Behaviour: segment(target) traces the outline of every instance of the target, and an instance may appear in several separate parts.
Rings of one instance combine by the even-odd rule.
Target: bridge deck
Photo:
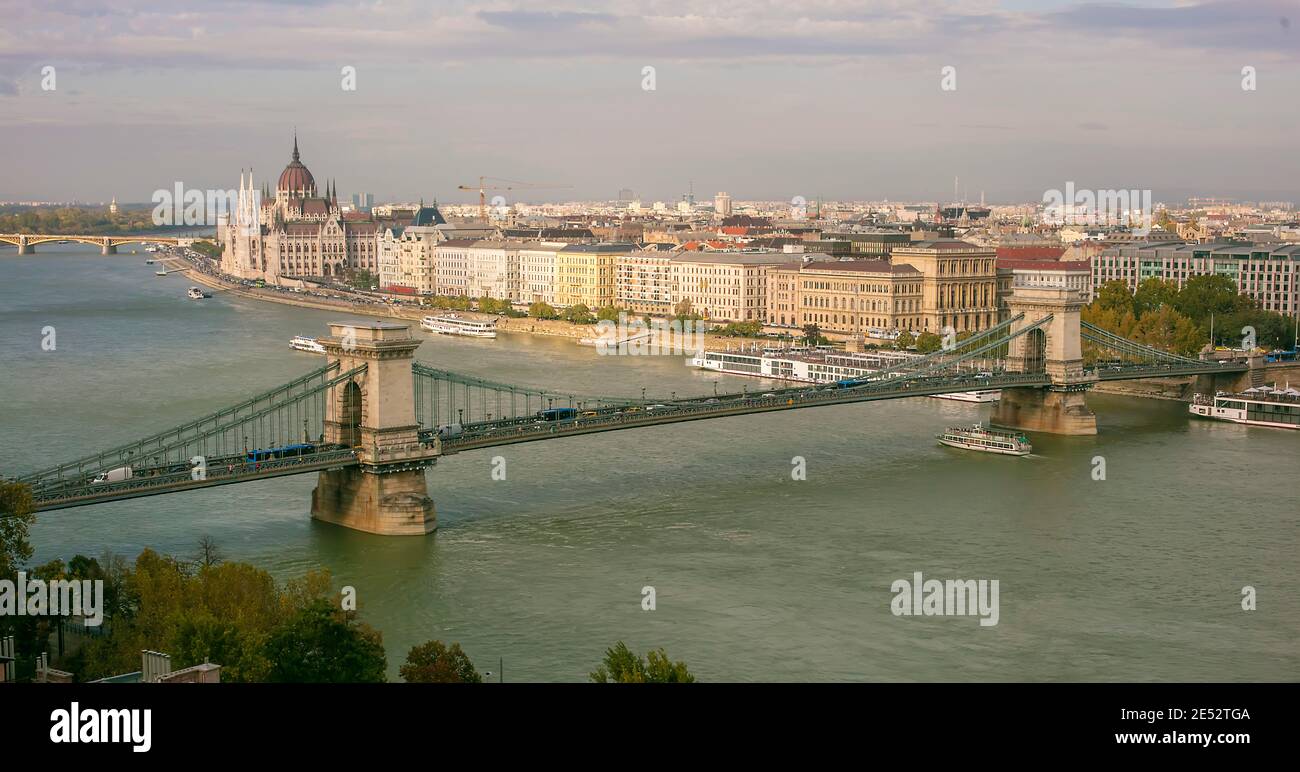
[[[264,461],[253,464],[244,463],[242,459],[211,459],[204,479],[193,479],[189,470],[155,475],[142,474],[120,482],[99,484],[71,483],[65,487],[59,487],[33,492],[33,503],[37,512],[61,509],[107,502],[307,473],[354,465],[358,463],[355,450],[349,448],[328,450],[310,455]]]

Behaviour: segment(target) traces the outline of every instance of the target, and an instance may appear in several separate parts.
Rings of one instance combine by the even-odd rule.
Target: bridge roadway
[[[421,445],[441,456],[476,449],[672,423],[890,399],[928,396],[967,391],[1051,386],[1049,374],[1001,372],[986,377],[975,373],[857,381],[851,385],[808,384],[759,392],[726,393],[711,397],[629,403],[578,412],[577,417],[555,421],[542,420],[538,415],[465,424],[457,435],[440,437],[438,428],[423,429],[419,432]],[[139,468],[130,480],[97,484],[84,477],[38,488],[32,492],[37,512],[346,467],[359,464],[358,449],[335,445],[320,445],[307,455],[249,463],[243,454],[208,458],[206,477],[195,480],[187,464]],[[1097,381],[1243,371],[1242,363],[1114,365],[1087,372],[1081,386]]]
[[[64,484],[33,490],[33,501],[36,511],[46,511],[181,491],[319,471],[357,464],[357,451],[351,447],[319,446],[311,454],[249,463],[244,455],[206,458],[206,475],[201,479],[194,479],[192,470],[187,464],[145,468],[136,471],[132,478],[118,482],[96,484],[86,479],[71,480]]]
[[[561,421],[543,421],[533,417],[466,424],[459,435],[442,439],[441,451],[444,455],[467,450],[623,429],[731,416],[889,399],[938,395],[966,391],[1021,387],[1043,387],[1051,385],[1051,377],[1044,373],[1007,373],[984,377],[974,374],[921,377],[881,384],[868,381],[840,389],[834,384],[806,385],[757,393],[734,393],[705,398],[602,408],[583,412],[591,414]],[[1202,365],[1131,365],[1086,372],[1085,382],[1242,371],[1246,367],[1238,363],[1206,363]],[[421,440],[431,443],[438,432],[430,428],[421,432]]]

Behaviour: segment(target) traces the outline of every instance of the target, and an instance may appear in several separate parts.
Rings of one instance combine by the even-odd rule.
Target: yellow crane
[[[480,176],[477,186],[458,185],[458,189],[468,191],[478,190],[479,196],[479,217],[486,222],[487,218],[486,211],[486,191],[508,190],[521,189],[528,190],[569,188],[572,186],[564,185],[536,184],[484,176]],[[506,185],[486,185],[487,181],[506,183]]]

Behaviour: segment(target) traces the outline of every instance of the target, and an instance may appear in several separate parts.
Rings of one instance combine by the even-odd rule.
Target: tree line
[[[203,536],[192,555],[183,558],[145,549],[132,562],[111,553],[95,558],[80,555],[27,567],[34,552],[28,532],[35,520],[28,486],[0,479],[0,539],[0,577],[16,581],[19,570],[38,580],[77,579],[103,582],[103,622],[96,634],[85,636],[80,645],[64,655],[52,651],[51,667],[72,672],[78,681],[89,681],[139,670],[142,650],[167,652],[175,670],[209,662],[220,665],[222,682],[334,683],[386,682],[387,659],[381,633],[360,619],[353,596],[335,590],[328,571],[313,571],[281,585],[266,571],[248,563],[225,560],[214,540]],[[479,683],[483,678],[459,644],[430,640],[411,648],[398,672],[404,681],[427,683]],[[621,642],[607,651],[602,665],[588,677],[594,682],[642,683],[695,681],[683,662],[672,662],[661,648],[641,658]],[[14,635],[18,653],[32,656],[48,650],[51,637],[62,632],[63,616],[0,616],[0,636]]]

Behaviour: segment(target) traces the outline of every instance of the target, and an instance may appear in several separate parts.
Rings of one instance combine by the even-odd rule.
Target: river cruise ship
[[[911,359],[913,355],[895,351],[847,352],[827,347],[798,347],[782,349],[760,349],[756,347],[743,347],[737,350],[700,352],[689,360],[689,366],[734,375],[743,375],[806,383],[833,383],[843,379],[860,378],[887,370]]]
[[[1026,456],[1032,452],[1032,445],[1024,434],[989,429],[978,423],[971,427],[961,427],[949,428],[942,433],[936,436],[940,444],[955,448],[1007,455]]]
[[[1191,415],[1249,425],[1300,430],[1300,390],[1290,387],[1280,390],[1265,385],[1248,389],[1241,393],[1218,393],[1212,397],[1197,394],[1189,408]]]
[[[705,351],[694,356],[688,366],[734,375],[745,375],[805,383],[830,383],[898,371],[898,367],[920,355],[907,352],[890,350],[850,352],[827,347],[759,348],[755,346],[725,351]],[[977,403],[993,402],[1000,398],[1000,390],[982,390],[939,395],[934,398]]]
[[[325,353],[324,347],[317,339],[303,336],[295,336],[290,341],[290,345],[294,350],[316,353]]]
[[[497,338],[496,320],[492,319],[481,321],[471,319],[454,314],[449,314],[438,316],[425,316],[421,323],[422,329],[437,333],[483,338]]]
[[[944,399],[956,401],[975,403],[988,403],[998,401],[1001,395],[1001,390],[980,390],[938,395],[931,395],[937,399]]]

